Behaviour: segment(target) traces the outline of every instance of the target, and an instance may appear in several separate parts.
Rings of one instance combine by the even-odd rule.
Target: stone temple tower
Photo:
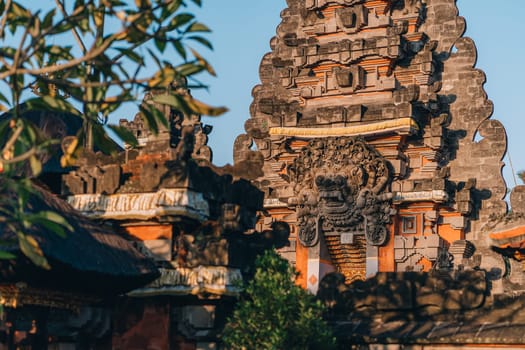
[[[505,200],[506,186],[501,174],[502,160],[506,150],[506,133],[500,122],[490,118],[493,108],[484,91],[485,73],[475,68],[476,50],[473,40],[462,36],[466,26],[453,0],[287,0],[288,7],[281,12],[282,21],[271,43],[271,51],[263,57],[260,69],[261,84],[254,88],[250,119],[245,123],[246,134],[238,137],[234,152],[235,164],[259,157],[264,158],[263,174],[256,181],[266,195],[265,208],[259,224],[266,228],[275,220],[287,221],[292,227],[290,247],[281,252],[295,263],[301,274],[299,283],[315,292],[323,276],[329,271],[340,271],[345,277],[346,284],[381,272],[428,271],[438,269],[465,269],[502,264],[501,258],[490,249],[492,242],[483,228],[491,216],[505,215],[507,208]]]

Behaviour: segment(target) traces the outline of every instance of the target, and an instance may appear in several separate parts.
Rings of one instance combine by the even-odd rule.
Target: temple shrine
[[[502,159],[507,147],[504,127],[496,120],[490,118],[492,106],[483,89],[484,73],[474,67],[477,52],[471,39],[462,37],[466,25],[453,0],[359,1],[290,1],[271,44],[272,51],[264,56],[260,68],[261,85],[254,87],[250,118],[246,123],[246,134],[237,139],[236,160],[243,160],[242,148],[253,142],[264,157],[264,175],[259,178],[260,188],[265,191],[265,209],[270,215],[260,224],[264,226],[276,219],[288,221],[292,226],[295,248],[286,253],[303,274],[302,285],[315,292],[324,274],[335,269],[344,274],[347,283],[373,276],[378,272],[425,271],[450,264],[450,247],[463,246],[466,240],[478,246],[477,255],[489,244],[480,230],[491,215],[506,214],[506,187],[501,175]],[[482,259],[479,266],[493,263],[492,259]]]
[[[257,224],[263,230],[275,220],[287,222],[291,228],[291,245],[280,250],[300,271],[299,284],[321,298],[331,311],[329,318],[337,325],[339,340],[364,348],[432,348],[441,346],[486,348],[504,344],[524,344],[522,319],[515,310],[523,310],[524,273],[521,262],[524,258],[523,186],[516,186],[510,198],[512,212],[508,212],[504,199],[507,189],[501,173],[506,146],[506,134],[503,125],[491,117],[493,107],[484,90],[485,74],[475,67],[476,47],[472,39],[462,36],[466,28],[465,19],[459,16],[455,0],[288,0],[276,36],[270,41],[271,51],[263,57],[259,71],[261,84],[254,87],[249,119],[245,125],[246,133],[236,138],[234,161],[242,162],[254,147],[264,159],[263,174],[255,182],[265,194],[264,216]]]
[[[75,229],[63,239],[44,226],[35,227],[31,232],[52,264],[49,271],[35,265],[13,247],[18,259],[1,264],[0,303],[4,308],[0,325],[0,349],[13,349],[25,346],[29,349],[118,349],[122,350],[167,349],[216,349],[220,333],[240,291],[238,283],[252,275],[256,256],[263,251],[288,244],[289,228],[285,222],[274,222],[271,228],[262,232],[255,231],[256,213],[263,210],[263,193],[245,179],[240,178],[239,172],[258,173],[250,169],[261,162],[246,162],[240,166],[218,169],[211,164],[212,153],[206,142],[211,126],[202,124],[198,115],[186,115],[182,112],[165,106],[160,106],[170,127],[161,125],[158,133],[150,132],[139,114],[131,121],[123,119],[120,124],[134,133],[139,142],[138,146],[122,148],[116,157],[85,149],[78,156],[76,165],[68,169],[56,167],[56,161],[63,153],[58,148],[45,165],[43,176],[35,180],[41,187],[42,199],[36,198],[30,204],[37,210],[52,210],[62,213]],[[29,116],[38,125],[49,125],[47,132],[62,130],[63,150],[74,138],[76,124],[67,120],[71,117],[44,114]],[[172,88],[182,94],[189,93],[185,82],[173,82]],[[148,92],[143,101],[147,104],[153,93],[165,92]],[[1,237],[7,239],[11,233],[3,230]]]
[[[73,219],[94,252],[100,250],[104,265],[88,255],[77,265],[74,238],[52,252],[53,235],[41,228],[34,234],[60,268],[35,282],[30,276],[43,272],[20,259],[0,267],[10,278],[0,281],[1,302],[7,319],[0,321],[0,346],[21,346],[31,341],[34,349],[104,349],[127,350],[152,349],[221,349],[220,332],[239,295],[238,280],[250,278],[256,254],[275,248],[299,270],[298,284],[317,295],[327,308],[326,314],[342,349],[517,349],[525,346],[525,186],[517,186],[510,195],[511,212],[504,199],[507,189],[501,173],[506,146],[505,128],[491,116],[493,107],[484,90],[485,74],[475,67],[476,49],[472,40],[463,36],[466,20],[459,16],[455,0],[287,0],[280,25],[260,66],[261,83],[253,89],[253,101],[243,135],[237,137],[234,147],[234,164],[219,168],[212,164],[212,152],[206,141],[212,129],[197,116],[159,105],[169,123],[153,134],[140,115],[120,123],[136,135],[138,147],[124,146],[116,158],[85,150],[74,167],[60,170],[50,161],[41,178],[46,208],[57,208]],[[65,148],[76,132],[58,116],[49,114],[34,122],[49,132],[65,131],[59,135]],[[65,283],[54,283],[62,273],[92,287],[84,294]],[[185,81],[175,81],[169,89],[188,95]],[[144,103],[151,103],[154,91],[145,96]],[[17,332],[28,337],[14,339]]]

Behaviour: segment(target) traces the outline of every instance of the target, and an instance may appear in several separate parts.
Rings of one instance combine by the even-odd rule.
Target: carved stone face
[[[347,178],[340,174],[331,174],[327,175],[318,175],[315,180],[316,185],[319,195],[319,203],[322,213],[333,214],[344,213],[350,209],[353,200],[352,196],[348,196]]]
[[[361,139],[347,137],[345,138],[329,138],[311,141],[302,153],[288,169],[295,183],[299,237],[302,245],[311,246],[317,244],[320,235],[340,235],[344,233],[366,236],[368,244],[381,245],[386,242],[388,235],[386,226],[389,222],[391,212],[388,194],[384,195],[390,180],[390,172],[385,160]]]

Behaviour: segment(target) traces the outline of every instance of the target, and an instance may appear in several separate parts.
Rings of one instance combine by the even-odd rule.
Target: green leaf
[[[47,260],[44,256],[42,251],[38,243],[32,236],[23,234],[22,232],[18,232],[17,235],[19,241],[19,245],[20,249],[24,255],[28,258],[36,265],[44,269],[48,270],[51,268]]]
[[[86,33],[90,32],[90,25],[89,18],[87,16],[80,18],[77,22],[77,24],[78,28],[83,32],[81,33]]]
[[[56,13],[56,9],[52,9],[52,10],[48,12],[45,16],[43,21],[42,22],[42,29],[45,30],[49,28],[53,25],[53,19]]]
[[[26,216],[26,220],[32,225],[38,225],[63,238],[66,236],[66,232],[67,228],[72,228],[66,221],[67,227],[58,223],[50,220],[38,214],[33,214],[35,215],[30,215]],[[71,229],[67,231],[73,231]],[[53,213],[57,215],[59,214]],[[47,212],[50,213],[52,212]]]
[[[42,110],[46,111],[51,110],[59,112],[67,113],[78,116],[81,116],[81,113],[71,104],[67,101],[59,97],[55,97],[48,95],[36,98],[29,99],[26,102],[28,109],[38,110]]]
[[[227,349],[336,349],[336,344],[330,328],[326,322],[322,319],[323,307],[310,293],[293,283],[297,274],[289,263],[273,250],[269,250],[257,258],[255,265],[256,269],[254,277],[248,284],[225,328],[223,334],[223,340]]]
[[[16,18],[27,18],[31,17],[31,13],[26,8],[15,2],[12,2],[11,6],[9,10],[10,14],[11,14]]]
[[[1,101],[8,105],[10,104],[9,100],[6,98],[4,94],[0,92],[0,101]]]
[[[184,76],[190,76],[201,72],[205,70],[205,67],[201,65],[194,63],[186,63],[176,67],[177,72],[181,75]]]
[[[37,177],[42,171],[42,164],[38,158],[34,155],[29,158],[29,160],[31,169],[33,177]]]
[[[177,73],[173,67],[169,66],[165,66],[160,70],[156,73],[154,75],[147,84],[152,88],[167,87],[172,83],[177,76]]]
[[[139,105],[140,114],[148,129],[155,134],[157,134],[159,130],[158,128],[158,124],[155,116],[151,109],[143,105],[141,105],[140,107]]]
[[[185,62],[187,59],[187,53],[184,45],[179,40],[176,40],[172,41],[173,46],[177,52],[184,60]]]
[[[167,8],[170,13],[174,13],[183,3],[183,1],[181,0],[173,0],[167,7]]]
[[[0,260],[7,260],[16,258],[17,257],[13,254],[0,250]]]
[[[16,53],[16,49],[12,47],[4,47],[0,48],[0,56],[12,59],[15,55]]]
[[[116,155],[119,150],[118,146],[114,141],[109,138],[102,125],[98,124],[91,124],[94,143],[104,154],[112,155]]]
[[[124,127],[110,124],[106,125],[123,141],[133,147],[137,147],[138,146],[138,142],[136,138],[132,132],[128,129]]]
[[[74,7],[74,9],[77,9],[84,6],[85,4],[85,0],[75,0]]]
[[[158,109],[155,105],[150,105],[150,111],[155,119],[157,123],[161,124],[162,125],[166,128],[169,128],[169,122],[168,120],[162,111]]]
[[[188,36],[187,39],[192,40],[198,42],[211,50],[213,50],[213,47],[210,41],[202,37],[198,36]]]
[[[165,36],[164,37],[155,36],[154,39],[155,46],[156,46],[158,50],[162,53],[164,52],[167,44]]]
[[[72,46],[71,46],[50,45],[49,45],[45,47],[44,51],[53,56],[55,60],[56,59],[58,58],[67,59],[72,59],[73,57],[71,53]]]
[[[198,22],[195,22],[191,24],[186,30],[187,33],[194,32],[211,32],[211,31],[207,26],[202,23]]]
[[[53,29],[49,31],[49,34],[51,35],[60,34],[69,31],[73,28],[74,28],[74,23],[72,22],[64,22],[57,26],[54,26]]]
[[[174,95],[169,95],[165,94],[153,97],[154,102],[162,104],[168,105],[177,109],[181,110],[187,114],[192,112],[197,114],[211,116],[218,116],[223,114],[229,110],[225,107],[213,107],[206,104],[193,98],[186,96]]]
[[[223,107],[214,107],[204,103],[196,99],[192,98],[188,98],[186,102],[187,102],[190,108],[196,113],[202,115],[210,116],[214,117],[219,116],[227,112],[229,108]]]
[[[168,31],[171,31],[176,29],[188,23],[194,19],[195,18],[193,14],[187,13],[181,13],[177,15],[172,19],[167,27]]]
[[[115,49],[128,58],[136,63],[137,63],[140,65],[144,65],[144,60],[142,56],[131,50],[126,48],[115,48]]]
[[[7,135],[11,129],[9,126],[11,119],[12,118],[6,118],[6,120],[0,121],[0,139],[3,140],[7,140]]]
[[[160,95],[157,95],[153,97],[153,101],[156,103],[166,105],[182,111],[187,114],[189,112],[191,112],[187,104],[184,100],[180,95],[175,95],[164,94]]]
[[[67,220],[61,215],[56,212],[52,211],[39,211],[34,217],[34,219],[38,220],[38,223],[43,224],[53,223],[59,225],[68,231],[72,232],[74,230],[73,228]]]

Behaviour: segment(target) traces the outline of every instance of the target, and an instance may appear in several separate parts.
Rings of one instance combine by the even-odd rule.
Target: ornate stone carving
[[[185,215],[203,220],[208,218],[209,214],[209,206],[202,194],[185,188],[181,189],[162,189],[156,192],[148,193],[138,193],[116,194],[111,195],[97,194],[74,195],[69,197],[68,201],[71,206],[88,217],[118,220],[121,219],[128,219],[132,217],[136,219],[149,219],[165,215]]]
[[[433,234],[426,236],[395,236],[394,249],[396,267],[396,271],[423,271],[423,266],[417,262],[424,258],[434,263],[439,259],[440,253],[443,249],[443,242],[437,234]]]
[[[101,166],[95,165],[88,167],[82,167],[64,176],[64,186],[72,193],[83,193],[90,194],[94,193],[113,194],[120,187],[121,167],[117,164],[110,164]]]
[[[338,26],[343,30],[348,33],[354,33],[356,32],[368,24],[368,11],[366,7],[362,5],[356,5],[352,7],[346,7],[340,8],[336,10],[336,18]]]
[[[239,269],[229,268],[222,266],[200,266],[196,268],[159,269],[162,276],[150,284],[143,288],[132,291],[127,295],[134,296],[169,295],[180,295],[208,293],[232,295],[238,295],[239,289],[235,284],[243,278]]]
[[[484,258],[480,267],[490,269],[494,266],[493,257],[487,258],[487,233],[479,229],[493,214],[503,215],[506,211],[504,183],[501,174],[502,160],[505,150],[505,133],[501,124],[490,118],[492,106],[483,89],[484,73],[475,68],[476,50],[471,39],[461,37],[465,29],[465,20],[459,17],[455,0],[287,0],[288,8],[281,13],[282,21],[271,43],[271,52],[264,56],[260,68],[261,83],[252,90],[251,119],[244,125],[248,135],[237,143],[247,152],[253,142],[264,157],[263,176],[255,180],[267,194],[265,205],[271,217],[285,216],[298,227],[297,236],[304,246],[315,246],[322,234],[322,247],[329,251],[329,262],[345,275],[346,283],[364,278],[375,269],[415,270],[451,267],[449,248],[453,241],[469,239]],[[388,183],[378,191],[370,183],[382,180],[371,160],[352,159],[353,143],[339,147],[337,143],[357,136],[364,138],[378,150],[392,168],[385,177],[395,179],[391,190]],[[405,217],[418,214],[412,232],[407,232],[377,255],[369,244],[379,244],[384,240],[390,190],[393,193],[393,204],[399,211],[399,224]],[[491,238],[502,250],[507,245],[499,234]],[[308,253],[315,257],[317,246]],[[312,150],[297,152],[305,146]],[[525,197],[516,193],[515,198]]]
[[[295,184],[294,191],[296,195],[290,202],[296,207],[299,230],[299,239],[304,246],[316,246],[320,234],[331,235],[349,235],[351,242],[353,235],[365,235],[369,245],[383,245],[388,237],[387,225],[393,212],[390,205],[391,194],[388,190],[390,175],[389,165],[383,157],[360,138],[342,137],[340,138],[313,139],[288,168],[290,178]]]

